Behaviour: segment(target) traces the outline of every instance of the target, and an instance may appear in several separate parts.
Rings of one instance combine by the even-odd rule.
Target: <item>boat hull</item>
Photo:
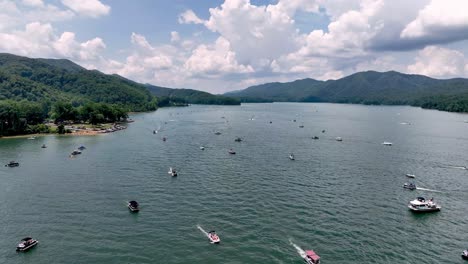
[[[29,250],[34,247],[38,244],[38,241],[36,241],[34,242],[29,245],[25,247],[18,247],[17,246],[16,251],[20,252],[24,252]]]
[[[415,213],[426,213],[437,212],[441,210],[441,208],[439,207],[433,208],[417,209],[413,207],[410,205],[408,205],[409,210],[410,210]]]
[[[461,259],[468,260],[468,256],[462,254],[461,256],[463,258]]]

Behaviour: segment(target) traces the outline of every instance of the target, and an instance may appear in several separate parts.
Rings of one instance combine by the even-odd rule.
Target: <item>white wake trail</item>
[[[299,255],[303,258],[307,257],[306,256],[306,254],[304,250],[297,245],[295,244],[290,240],[290,244],[294,247]]]

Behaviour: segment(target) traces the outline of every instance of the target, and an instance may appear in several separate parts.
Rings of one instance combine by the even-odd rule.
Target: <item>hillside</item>
[[[240,100],[233,98],[218,95],[214,95],[209,93],[190,89],[175,89],[165,88],[147,84],[146,86],[151,93],[159,98],[160,106],[175,104],[198,104],[221,105],[240,105]]]
[[[444,80],[434,79],[426,76],[405,74],[393,71],[383,72],[368,71],[358,73],[336,80],[330,80],[325,82],[307,79],[286,83],[272,83],[255,86],[243,90],[224,94],[231,97],[239,98],[244,102],[282,101],[291,102],[324,102],[370,104],[403,105],[421,106],[421,107],[447,111],[468,112],[468,79],[459,78]]]
[[[80,105],[89,102],[104,103],[120,105],[125,107],[131,111],[138,111],[155,110],[157,106],[156,98],[147,90],[145,86],[126,79],[119,76],[107,75],[95,70],[87,70],[76,64],[68,60],[40,59],[33,59],[4,53],[0,55],[0,100],[10,99],[16,101],[25,100],[35,102],[46,102],[51,103],[59,101],[68,101],[75,105]]]

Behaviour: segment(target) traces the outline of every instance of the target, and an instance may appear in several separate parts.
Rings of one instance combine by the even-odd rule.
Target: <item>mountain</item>
[[[8,54],[0,53],[0,100],[10,99],[16,101],[25,100],[33,102],[43,102],[52,103],[60,101],[70,102],[74,105],[80,105],[90,102],[120,105],[131,111],[140,111],[155,110],[157,106],[157,99],[149,92],[145,86],[116,75],[107,75],[95,70],[88,70],[68,60],[42,59],[35,59]]]
[[[193,104],[228,105],[240,105],[240,100],[235,98],[227,97],[219,95],[215,95],[205,92],[189,89],[174,89],[161,87],[148,84],[146,86],[151,93],[159,98],[160,106],[175,104]]]
[[[287,83],[269,83],[250,87],[243,90],[224,94],[227,96],[237,98],[244,102],[323,102],[369,104],[404,105],[410,105],[447,111],[462,112],[468,112],[468,79],[459,78],[442,80],[420,75],[405,74],[393,71],[383,72],[368,71],[356,73],[338,80],[320,81],[309,79],[299,80]]]

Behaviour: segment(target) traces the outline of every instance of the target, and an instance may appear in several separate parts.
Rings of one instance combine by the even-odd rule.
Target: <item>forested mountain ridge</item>
[[[178,89],[166,88],[147,84],[146,86],[150,91],[154,95],[158,97],[160,102],[160,106],[163,106],[173,104],[198,104],[221,105],[240,105],[240,100],[235,98],[227,97],[219,95],[214,95],[206,92],[190,89]]]
[[[468,79],[458,78],[440,80],[421,75],[405,74],[393,71],[385,72],[368,71],[356,73],[338,80],[320,81],[309,79],[299,80],[287,83],[272,83],[254,86],[238,91],[224,94],[231,97],[239,98],[244,102],[260,102],[264,101],[289,102],[324,102],[370,104],[403,105],[410,105],[447,111],[462,112],[468,112]]]

